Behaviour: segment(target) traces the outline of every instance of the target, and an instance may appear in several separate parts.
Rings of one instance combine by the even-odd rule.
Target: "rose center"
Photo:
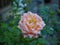
[[[32,24],[31,27],[34,28],[36,24],[36,22],[35,18],[30,18],[29,23],[30,24]]]

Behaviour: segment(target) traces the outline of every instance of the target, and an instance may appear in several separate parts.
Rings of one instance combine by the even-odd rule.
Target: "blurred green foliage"
[[[27,38],[23,38],[22,33],[20,29],[19,30],[17,26],[18,26],[18,23],[20,19],[20,17],[22,13],[27,12],[27,11],[30,11],[28,10],[29,8],[27,6],[23,6],[23,7],[22,6],[19,6],[19,3],[18,3],[19,1],[13,0],[12,2],[14,2],[13,7],[15,8],[12,10],[12,12],[9,13],[13,13],[13,15],[11,15],[6,20],[1,19],[2,21],[0,21],[1,27],[0,27],[0,45],[59,45],[57,43],[59,43],[59,41],[57,40],[59,38],[57,36],[57,32],[60,31],[60,20],[59,20],[60,18],[58,17],[57,12],[60,13],[60,10],[57,11],[53,10],[51,7],[48,6],[44,6],[45,5],[41,6],[39,8],[41,10],[39,11],[40,15],[43,19],[45,21],[46,25],[43,30],[41,31],[41,35],[38,38],[28,38],[28,37]],[[22,3],[24,5],[26,3],[26,4],[30,4],[32,2],[32,0],[30,1],[30,0],[24,0]],[[21,13],[20,11],[25,11]],[[19,14],[17,14],[19,12]],[[19,9],[22,8],[22,9]],[[21,10],[19,11],[19,10]],[[18,6],[17,5],[18,5]],[[58,34],[59,35],[59,34]]]

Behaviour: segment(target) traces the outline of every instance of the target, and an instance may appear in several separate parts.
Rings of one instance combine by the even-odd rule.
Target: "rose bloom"
[[[36,14],[31,12],[26,12],[28,13],[24,13],[21,17],[21,20],[19,22],[18,28],[21,29],[21,30],[23,34],[24,38],[27,37],[33,38],[32,37],[36,38],[40,35],[37,34],[42,34],[40,32],[43,28],[45,25],[44,21],[42,19],[39,15]]]

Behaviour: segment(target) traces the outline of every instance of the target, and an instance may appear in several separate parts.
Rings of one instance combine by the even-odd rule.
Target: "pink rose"
[[[45,25],[45,24],[41,17],[38,15],[34,13],[30,12],[26,13],[24,13],[22,17],[21,15],[21,20],[19,22],[18,28],[21,29],[22,32],[24,37],[28,37],[32,38],[33,37],[37,38],[39,33],[40,35],[41,33],[40,32],[43,28]]]

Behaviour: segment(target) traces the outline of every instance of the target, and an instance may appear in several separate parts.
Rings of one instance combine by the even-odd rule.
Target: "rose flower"
[[[18,28],[21,29],[22,32],[24,37],[28,37],[33,38],[31,37],[37,38],[39,33],[40,34],[42,33],[40,33],[43,28],[45,25],[44,21],[42,19],[39,15],[36,14],[31,12],[26,12],[28,13],[24,13],[21,17],[21,20],[19,22]]]

